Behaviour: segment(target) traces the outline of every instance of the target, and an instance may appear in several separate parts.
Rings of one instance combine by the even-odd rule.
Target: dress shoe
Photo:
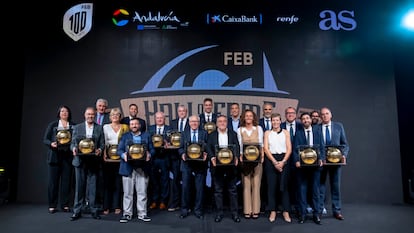
[[[64,207],[63,208],[63,212],[70,212],[70,207],[66,206]]]
[[[151,209],[156,209],[157,207],[157,203],[156,202],[152,202],[150,206],[148,207]]]
[[[51,214],[57,213],[55,212],[58,211],[54,208],[49,208],[48,213]]]
[[[195,214],[196,217],[201,220],[205,218],[204,217],[202,214]]]
[[[79,213],[75,213],[71,216],[70,220],[72,221],[79,220],[77,219],[81,218],[81,214]]]
[[[338,213],[334,214],[334,217],[339,220],[344,220],[344,218],[342,214],[341,213]]]
[[[98,220],[102,218],[101,217],[98,213],[92,213],[92,216],[93,218]]]
[[[305,216],[300,216],[298,219],[298,223],[301,224],[303,224],[305,221]]]
[[[288,223],[291,223],[291,219],[289,215],[289,212],[285,212],[287,211],[283,212],[283,215],[282,213],[284,221]]]
[[[162,201],[159,206],[160,211],[161,210],[163,210],[167,209],[167,207]]]
[[[183,219],[187,217],[189,215],[185,213],[181,213],[183,214],[180,214],[179,218],[180,216],[180,219]]]
[[[233,221],[237,223],[241,222],[241,220],[239,216],[237,215],[233,215],[232,218]]]
[[[223,216],[221,215],[216,215],[214,221],[217,222],[221,222],[223,218]]]
[[[317,216],[313,216],[313,220],[316,224],[321,225],[321,221],[320,217],[316,215]]]

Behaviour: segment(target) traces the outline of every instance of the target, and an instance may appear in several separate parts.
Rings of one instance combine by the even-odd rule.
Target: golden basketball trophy
[[[234,144],[231,144],[226,146],[222,146],[216,145],[215,147],[216,165],[219,166],[230,165],[234,165],[234,161],[235,155],[233,154]]]
[[[261,153],[261,149],[259,144],[243,144],[243,162],[259,162],[260,160]]]
[[[180,147],[181,143],[180,144],[181,138],[181,133],[177,131],[169,131],[171,132],[167,132],[167,136],[170,142],[167,148],[170,149],[178,149]]]
[[[204,148],[202,144],[200,143],[192,143],[188,142],[187,144],[186,157],[187,160],[199,161],[203,161],[203,156]]]
[[[127,157],[128,155],[128,160],[138,160],[136,161],[144,160],[144,161],[146,160],[146,156],[147,150],[145,145],[143,144],[134,143],[128,146],[128,148]]]
[[[299,147],[298,145],[299,155],[299,159],[301,166],[319,166],[318,159],[319,161],[319,150],[318,146],[314,145],[313,146],[307,145],[300,145]]]
[[[327,145],[326,147],[325,145],[326,157],[326,163],[325,161],[324,165],[347,165],[344,163],[342,150],[343,146],[335,145]]]
[[[213,122],[207,122],[204,124],[204,128],[208,133],[209,134],[214,131],[216,130],[216,124]]]
[[[163,135],[159,134],[155,134],[152,136],[152,140],[154,148],[163,148],[164,144],[164,139]]]
[[[95,154],[95,143],[92,138],[84,138],[80,140],[78,144],[78,149],[79,155],[86,156],[96,155]]]
[[[114,144],[110,145],[107,145],[106,149],[107,161],[109,160],[110,161],[115,161],[119,162],[120,161],[120,157],[117,153],[118,145]]]

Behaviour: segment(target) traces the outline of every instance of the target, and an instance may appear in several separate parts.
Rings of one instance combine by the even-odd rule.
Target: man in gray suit
[[[71,147],[73,154],[72,164],[75,168],[75,184],[76,182],[73,214],[70,220],[75,221],[81,217],[81,211],[86,202],[85,199],[86,193],[88,196],[88,204],[94,219],[99,219],[101,218],[95,205],[97,184],[97,178],[99,171],[99,165],[103,151],[105,146],[103,129],[101,125],[95,123],[96,110],[92,107],[86,107],[84,115],[85,121],[74,126]],[[93,142],[93,146],[83,151],[79,149],[79,143],[83,146],[84,142],[80,142],[85,139],[89,139]],[[92,151],[84,153],[89,149],[92,149]]]

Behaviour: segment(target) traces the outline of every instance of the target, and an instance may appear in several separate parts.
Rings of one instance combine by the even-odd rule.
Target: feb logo
[[[354,18],[354,11],[352,11],[344,10],[337,13],[331,10],[323,10],[325,11],[321,11],[319,15],[322,20],[319,23],[319,28],[326,31],[329,30],[336,30],[336,31],[340,30],[351,31],[357,28],[357,23]]]
[[[63,29],[66,34],[75,41],[77,41],[82,38],[91,30],[92,25],[93,3],[82,3],[72,7],[65,12],[63,20]]]

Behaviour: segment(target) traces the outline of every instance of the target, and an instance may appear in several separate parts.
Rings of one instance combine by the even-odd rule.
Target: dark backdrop
[[[17,201],[43,203],[47,200],[47,172],[45,158],[45,147],[41,142],[47,123],[55,119],[57,107],[62,104],[70,105],[76,122],[81,122],[84,108],[89,105],[93,106],[98,97],[108,98],[110,107],[119,107],[121,99],[136,97],[130,92],[142,88],[154,73],[174,57],[194,48],[212,44],[219,44],[222,50],[252,51],[256,54],[265,53],[280,89],[289,91],[289,96],[280,96],[299,100],[299,107],[310,108],[330,107],[333,113],[333,120],[340,121],[344,124],[351,149],[349,163],[343,171],[343,200],[349,203],[367,202],[378,203],[393,203],[403,201],[402,169],[398,123],[396,86],[394,68],[395,56],[400,53],[396,50],[395,39],[388,30],[390,16],[388,12],[397,7],[389,3],[379,3],[374,6],[359,4],[349,1],[345,3],[302,3],[298,1],[290,3],[259,1],[245,5],[238,4],[228,8],[214,1],[197,6],[191,6],[191,12],[172,3],[168,6],[155,2],[133,6],[124,3],[126,7],[149,10],[163,10],[173,8],[175,13],[189,20],[190,28],[172,31],[161,30],[145,31],[114,27],[111,20],[113,10],[123,6],[122,0],[115,3],[95,3],[93,28],[85,37],[76,42],[69,38],[62,30],[62,20],[64,12],[77,2],[68,1],[31,13],[35,19],[30,26],[36,28],[37,33],[26,33],[25,44],[25,67],[21,122],[20,151],[18,159],[9,159],[18,169],[13,176],[16,184]],[[219,26],[205,25],[205,13],[213,12],[234,14],[246,12],[252,14],[261,13],[267,17],[297,15],[301,21],[293,25],[279,24],[266,22],[262,25],[231,25]],[[331,9],[336,12],[346,9],[355,11],[355,19],[359,26],[353,31],[337,30],[323,31],[318,28],[319,12],[326,9]],[[180,67],[183,71],[195,74],[206,67],[224,68],[212,60],[219,58],[220,52],[213,53],[194,60]],[[237,66],[227,70],[231,74],[239,74],[231,80],[241,81],[240,71]],[[249,75],[260,77],[261,67],[253,67]]]

